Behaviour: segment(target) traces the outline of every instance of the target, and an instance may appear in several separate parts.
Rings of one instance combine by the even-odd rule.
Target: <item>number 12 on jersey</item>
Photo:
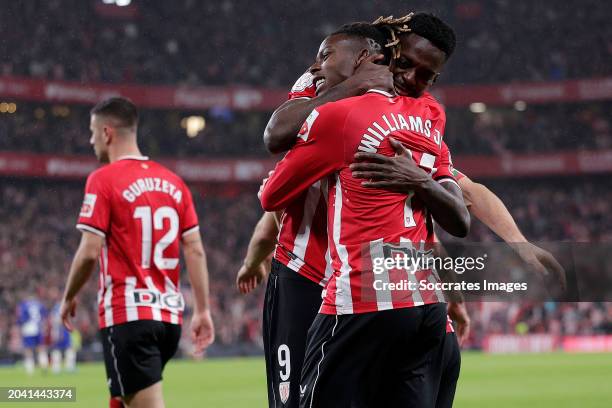
[[[175,209],[171,207],[165,206],[159,208],[153,212],[150,206],[140,206],[135,209],[133,218],[140,219],[142,226],[141,259],[141,264],[142,268],[147,269],[151,267],[151,257],[153,248],[153,261],[156,267],[160,270],[174,269],[178,266],[179,258],[164,258],[163,254],[164,250],[174,242],[177,238],[179,230],[179,218]],[[157,241],[153,247],[153,229],[160,231],[164,229],[164,220],[169,219],[169,231]]]

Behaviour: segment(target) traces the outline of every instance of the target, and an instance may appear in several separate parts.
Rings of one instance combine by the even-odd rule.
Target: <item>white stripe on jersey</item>
[[[378,274],[374,274],[374,279],[382,282],[382,287],[387,289],[375,290],[378,310],[385,310],[392,309],[393,305],[391,293],[389,289],[388,283],[390,283],[389,273],[383,262],[382,272]],[[384,259],[384,254],[383,247],[384,243],[382,238],[370,242],[370,256],[373,265],[375,259]]]
[[[432,273],[428,275],[428,282],[433,284],[435,288],[436,286],[437,287],[436,283],[441,281],[441,280],[437,271],[435,268],[435,264],[434,264],[431,269]],[[446,302],[445,297],[443,291],[437,288],[435,290],[435,291],[438,302],[442,303]],[[424,252],[425,251],[425,247],[426,245],[424,241],[420,241],[420,250]]]
[[[125,288],[124,292],[126,313],[126,318],[128,322],[138,320],[138,310],[135,304],[134,294],[134,290],[137,282],[137,278],[133,276],[125,277]]]
[[[178,292],[176,287],[173,283],[168,276],[165,276],[165,289],[166,293],[171,294],[175,294]],[[178,311],[175,309],[169,309],[170,313],[170,323],[177,324],[179,323],[179,318]]]
[[[306,251],[310,237],[310,234],[312,225],[312,221],[318,205],[321,194],[321,182],[318,181],[309,187],[304,204],[303,215],[299,230],[294,240],[292,253],[302,260],[305,259]]]
[[[104,321],[105,327],[113,326],[112,296],[113,294],[113,287],[111,275],[105,274],[105,291],[103,303],[104,309]]]
[[[329,246],[328,245],[325,255],[326,265],[323,280],[319,283],[323,286],[326,286],[327,283],[331,277],[333,273],[332,261],[331,258]]]
[[[350,276],[351,268],[348,261],[348,253],[346,247],[340,243],[341,234],[342,212],[342,188],[340,178],[336,175],[334,213],[333,226],[333,241],[339,258],[341,262],[340,273],[336,281],[336,302],[338,313],[343,314],[353,314],[353,309],[350,280]]]
[[[419,289],[414,291],[412,291],[412,300],[415,306],[419,306],[424,305],[424,303]],[[410,282],[418,288],[419,287],[419,283],[417,280],[416,274],[409,270],[405,270],[408,277],[408,281]],[[413,248],[412,241],[406,238],[400,237],[400,244],[409,244]]]
[[[327,242],[327,247],[325,255],[326,265],[324,273],[324,277],[320,284],[325,286],[333,274],[333,270],[332,263],[328,241]],[[328,201],[328,178],[321,179],[321,190],[323,194],[326,205]],[[327,218],[326,219],[326,225],[327,223]]]
[[[158,321],[162,321],[162,316],[160,308],[155,305],[151,306],[152,315],[153,319]],[[159,294],[159,291],[156,287],[153,281],[151,276],[147,276],[146,278],[145,276],[145,282],[147,286],[148,289]]]

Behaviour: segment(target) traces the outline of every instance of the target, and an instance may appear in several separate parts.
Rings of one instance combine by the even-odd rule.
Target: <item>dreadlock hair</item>
[[[384,46],[387,42],[387,38],[384,31],[370,23],[366,22],[355,22],[343,25],[329,35],[336,35],[340,34],[352,37],[364,38],[368,43],[370,48],[373,53],[379,53],[384,55],[384,64],[388,64],[391,60],[392,54],[390,50]]]
[[[392,16],[385,17],[381,16],[371,24],[380,28],[388,35],[385,47],[391,48],[394,60],[400,57],[401,45],[399,39],[399,35],[409,33],[418,35],[428,40],[435,46],[445,53],[447,61],[454,51],[456,44],[456,37],[452,28],[439,18],[432,14],[428,13],[410,13],[397,19]]]

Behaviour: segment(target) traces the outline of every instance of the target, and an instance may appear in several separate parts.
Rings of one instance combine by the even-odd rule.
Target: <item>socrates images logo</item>
[[[281,400],[281,401],[284,405],[287,401],[289,396],[290,390],[290,382],[288,381],[284,381],[286,382],[281,382],[279,385],[279,392]]]

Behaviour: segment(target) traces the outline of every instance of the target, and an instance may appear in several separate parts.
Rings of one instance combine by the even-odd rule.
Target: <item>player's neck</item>
[[[142,155],[138,147],[135,143],[128,143],[124,144],[120,144],[109,149],[109,162],[112,163],[123,157],[128,156],[132,156],[141,157]]]

